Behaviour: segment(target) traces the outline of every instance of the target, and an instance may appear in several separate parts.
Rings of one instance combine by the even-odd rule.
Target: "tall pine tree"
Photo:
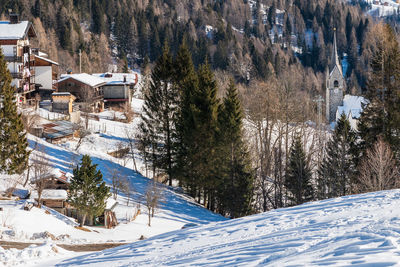
[[[356,138],[356,134],[351,128],[349,121],[344,113],[343,113],[337,123],[331,138],[327,143],[326,154],[318,171],[319,178],[318,181],[318,190],[319,198],[331,198],[346,195],[352,193],[352,186],[354,175],[355,166],[354,165],[353,154]]]
[[[291,148],[289,158],[286,176],[285,182],[285,186],[288,191],[288,198],[293,205],[297,205],[313,200],[314,196],[313,188],[311,182],[311,178],[312,174],[308,163],[306,157],[300,137],[301,136],[296,136]]]
[[[217,153],[218,163],[215,167],[218,171],[218,179],[217,183],[218,193],[218,211],[224,216],[228,215],[233,218],[248,215],[251,211],[251,203],[253,195],[253,190],[254,176],[252,172],[249,156],[247,149],[243,141],[242,125],[243,113],[236,88],[232,79],[231,80],[221,106],[218,113],[218,149]]]
[[[26,135],[21,117],[17,110],[17,106],[15,102],[15,93],[16,89],[10,84],[12,79],[7,67],[2,51],[0,50],[0,129],[0,168],[3,173],[12,174],[21,174],[26,169],[29,156],[29,152],[27,150],[28,143],[27,142]]]
[[[174,61],[174,68],[173,76],[174,86],[179,93],[178,112],[175,123],[176,127],[176,157],[177,163],[175,172],[180,182],[181,186],[185,186],[193,197],[196,196],[197,187],[196,185],[195,176],[193,175],[192,160],[190,160],[194,146],[192,140],[195,133],[194,126],[194,120],[192,107],[193,95],[198,89],[198,81],[196,72],[192,61],[192,57],[184,39],[179,49],[176,57]]]
[[[74,208],[75,207],[82,216],[80,226],[84,224],[88,216],[99,216],[104,210],[106,206],[106,199],[110,196],[109,189],[103,180],[101,171],[97,169],[97,164],[92,164],[91,158],[87,155],[83,155],[81,163],[73,171],[73,175],[68,192],[68,200]]]
[[[359,127],[359,135],[361,139],[359,147],[359,154],[363,154],[365,150],[371,147],[376,141],[380,137],[391,146],[392,150],[399,160],[400,154],[400,63],[400,51],[398,42],[392,28],[389,25],[385,25],[380,42],[378,44],[377,50],[371,62],[372,71],[367,84],[367,91],[366,96],[370,102],[365,108],[361,115]]]
[[[215,174],[215,152],[216,140],[217,118],[219,102],[216,95],[218,89],[217,84],[210,66],[206,60],[206,63],[199,68],[198,75],[198,89],[194,92],[192,106],[194,129],[192,139],[191,161],[196,180],[203,193],[204,201],[204,205],[211,210],[215,210],[215,187],[217,182]]]
[[[151,76],[151,83],[148,91],[145,95],[142,117],[143,124],[146,134],[151,134],[153,156],[153,165],[160,170],[165,171],[168,176],[169,185],[172,185],[174,161],[174,154],[173,133],[175,130],[174,122],[176,117],[178,96],[177,92],[172,84],[172,58],[170,54],[168,44],[164,44],[163,53],[157,61]]]

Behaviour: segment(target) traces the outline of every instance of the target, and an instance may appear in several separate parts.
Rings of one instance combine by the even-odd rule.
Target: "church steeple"
[[[343,104],[343,99],[345,84],[341,66],[339,60],[336,37],[336,29],[334,29],[334,36],[332,53],[331,60],[328,70],[326,84],[326,118],[329,123],[336,121],[336,114],[338,107]]]
[[[339,58],[337,50],[336,33],[336,28],[334,28],[334,33],[333,48],[332,52],[331,61],[329,69],[329,73],[331,73],[335,67],[336,66],[342,75],[342,69],[339,60]]]

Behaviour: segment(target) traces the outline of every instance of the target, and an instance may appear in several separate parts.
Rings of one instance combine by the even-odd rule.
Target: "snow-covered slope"
[[[92,230],[91,232],[82,231],[75,228],[78,224],[72,219],[47,208],[39,209],[35,207],[30,211],[23,211],[25,200],[17,201],[10,201],[0,200],[0,205],[3,209],[0,215],[0,240],[31,242],[39,242],[46,238],[46,231],[54,236],[57,243],[77,243],[132,242],[138,240],[142,235],[146,238],[182,228],[186,223],[199,224],[205,224],[226,219],[219,215],[213,213],[197,204],[190,198],[165,185],[161,185],[163,198],[152,220],[152,226],[149,227],[144,195],[148,184],[151,180],[137,173],[130,168],[122,166],[104,151],[105,147],[112,144],[113,136],[101,137],[97,134],[91,136],[93,142],[87,141],[82,145],[81,154],[91,154],[93,163],[98,164],[98,168],[102,171],[104,180],[110,185],[112,181],[110,177],[113,170],[118,169],[121,175],[128,177],[133,189],[130,201],[128,206],[126,196],[120,192],[117,199],[119,205],[114,209],[119,223],[114,229],[107,229],[99,227],[86,227]],[[31,146],[37,146],[46,153],[53,167],[71,173],[71,163],[80,158],[80,154],[68,148],[68,144],[64,144],[65,147],[48,143],[29,134],[28,139]],[[139,203],[141,204],[141,212],[134,221],[130,220],[135,212]],[[90,149],[90,146],[97,146],[97,148]],[[51,211],[46,213],[45,209]],[[0,250],[0,258],[2,254]]]
[[[180,230],[123,246],[62,261],[57,266],[208,266],[318,266],[324,265],[389,266],[400,264],[400,190],[392,190],[344,197],[309,203],[295,207],[282,209],[234,220],[210,224],[204,226]]]

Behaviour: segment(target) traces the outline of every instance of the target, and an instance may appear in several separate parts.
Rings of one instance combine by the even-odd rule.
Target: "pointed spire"
[[[334,28],[334,33],[333,48],[331,60],[329,71],[331,73],[335,66],[337,66],[341,74],[342,74],[342,69],[339,60],[339,58],[337,50],[336,32],[336,28]]]

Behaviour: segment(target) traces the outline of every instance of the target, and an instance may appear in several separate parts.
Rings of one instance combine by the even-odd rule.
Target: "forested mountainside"
[[[373,30],[374,23],[372,19],[364,14],[362,10],[363,1],[310,0],[92,0],[0,0],[0,12],[5,20],[10,9],[20,14],[21,19],[33,21],[39,36],[38,41],[50,56],[61,63],[61,68],[77,70],[78,50],[82,50],[83,71],[88,72],[106,71],[109,65],[117,58],[121,66],[122,59],[127,58],[132,67],[139,68],[149,59],[151,63],[160,55],[164,41],[168,43],[175,54],[182,40],[186,38],[196,67],[207,58],[214,68],[227,71],[235,76],[236,80],[244,82],[256,78],[264,80],[291,67],[311,81],[305,82],[301,89],[317,94],[322,92],[323,73],[329,63],[332,47],[333,31],[337,30],[338,49],[344,63],[345,74],[348,79],[347,90],[359,90],[365,83],[370,58],[375,46]]]

